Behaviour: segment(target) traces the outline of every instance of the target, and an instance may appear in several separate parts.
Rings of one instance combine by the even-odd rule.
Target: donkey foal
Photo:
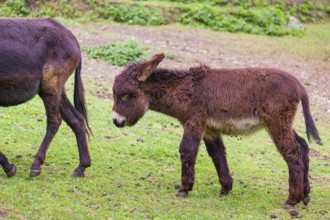
[[[299,103],[301,100],[306,126],[308,139],[314,138],[319,143],[320,139],[310,112],[307,92],[297,79],[285,72],[277,69],[252,68],[236,69],[212,69],[203,65],[185,70],[179,70],[157,69],[158,64],[163,60],[165,54],[157,54],[148,61],[129,65],[115,79],[113,87],[114,102],[113,111],[113,122],[117,127],[132,126],[143,116],[148,109],[158,111],[177,118],[184,127],[184,132],[179,151],[181,156],[182,170],[182,183],[176,196],[186,197],[189,191],[193,189],[195,172],[194,167],[200,142],[203,140],[216,168],[221,186],[220,194],[225,195],[231,190],[233,181],[227,164],[225,147],[222,141],[222,134],[247,134],[265,127],[289,167],[289,195],[285,205],[292,215],[298,215],[297,211],[293,209],[294,205],[301,201],[307,206],[309,199],[310,187],[308,177],[309,162],[308,153],[308,144],[292,128],[294,118]]]

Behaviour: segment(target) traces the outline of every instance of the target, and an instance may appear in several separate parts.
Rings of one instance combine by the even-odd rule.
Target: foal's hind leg
[[[53,91],[49,93],[45,93],[41,92],[39,94],[42,99],[44,103],[45,108],[47,117],[47,127],[46,134],[39,148],[31,167],[30,173],[30,177],[34,177],[40,175],[41,171],[41,166],[43,163],[45,159],[47,150],[48,150],[50,144],[54,137],[57,132],[62,120],[60,116],[59,104],[60,100],[60,96],[58,92],[54,91]]]
[[[298,215],[298,213],[293,207],[303,199],[304,193],[304,165],[301,160],[299,152],[300,151],[299,146],[295,138],[293,130],[284,124],[278,124],[267,127],[268,131],[272,137],[275,144],[277,148],[282,155],[288,166],[289,172],[289,195],[287,200],[285,204],[285,208],[289,210],[292,215]]]
[[[220,192],[220,196],[226,195],[232,188],[233,179],[230,175],[229,169],[227,163],[226,156],[225,147],[220,137],[207,134],[205,134],[204,141],[205,144],[209,155],[212,159],[218,174],[219,180],[220,183],[222,187]]]
[[[16,166],[14,164],[10,164],[8,161],[7,157],[1,152],[0,153],[0,163],[6,173],[8,177],[11,177],[15,175],[16,173]]]
[[[63,92],[61,101],[60,106],[60,111],[61,115],[64,120],[70,127],[73,131],[75,133],[79,152],[80,162],[79,166],[77,167],[72,175],[72,176],[83,177],[85,168],[89,167],[91,165],[91,161],[89,153],[87,140],[86,135],[86,130],[83,115],[76,110],[72,105],[67,97],[65,92]]]
[[[309,173],[309,159],[308,155],[309,149],[308,145],[305,140],[301,137],[295,132],[294,131],[296,141],[297,141],[300,148],[299,147],[300,151],[299,152],[300,158],[304,166],[304,172],[303,170],[304,176],[304,182],[303,180],[304,185],[303,187],[304,195],[303,200],[302,200],[305,205],[309,205],[308,204],[310,200],[310,196],[309,195],[310,191],[309,176],[308,171]]]

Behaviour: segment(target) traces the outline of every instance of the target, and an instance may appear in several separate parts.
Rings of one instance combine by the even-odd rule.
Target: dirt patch
[[[310,149],[309,154],[309,156],[313,158],[317,158],[322,160],[330,162],[330,158],[328,156],[324,155],[323,155],[319,152],[312,149]],[[325,164],[328,166],[330,165]]]
[[[0,210],[0,214],[1,218],[7,218],[9,214],[8,213],[6,210]]]

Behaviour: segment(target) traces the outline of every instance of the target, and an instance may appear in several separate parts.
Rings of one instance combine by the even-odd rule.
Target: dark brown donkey
[[[63,26],[57,22],[51,19],[20,19],[16,20],[6,19],[0,19],[0,105],[5,107],[17,105],[25,102],[31,99],[37,94],[40,96],[44,103],[47,116],[47,129],[46,134],[36,155],[30,171],[30,176],[33,177],[41,174],[41,166],[45,159],[47,150],[61,123],[62,118],[71,128],[76,136],[79,151],[80,163],[73,173],[74,176],[84,176],[84,171],[91,163],[86,136],[87,120],[87,115],[84,98],[84,91],[81,79],[81,54],[79,45],[73,34]],[[74,101],[75,107],[73,107],[68,98],[65,91],[64,85],[68,78],[75,71]],[[16,169],[15,165],[9,163],[5,155],[0,152],[0,163],[9,177],[15,175]]]
[[[275,69],[252,68],[236,69],[212,69],[203,65],[185,70],[156,69],[157,65],[163,60],[164,54],[158,54],[148,61],[129,65],[115,79],[113,90],[114,99],[113,114],[113,122],[117,127],[132,126],[145,114],[148,109],[158,111],[177,118],[184,127],[184,132],[179,151],[181,155],[182,171],[182,183],[176,196],[185,197],[194,186],[194,166],[200,142],[203,138],[209,155],[212,159],[218,174],[221,187],[221,195],[227,194],[232,188],[233,181],[227,165],[225,147],[222,141],[221,134],[247,134],[264,127],[272,138],[277,148],[287,163],[289,170],[289,196],[285,204],[287,209],[291,209],[293,214],[298,214],[292,207],[301,201],[308,205],[310,188],[308,177],[309,162],[308,153],[308,146],[304,139],[298,136],[292,128],[294,118],[299,102],[302,102],[308,137],[320,142],[318,133],[310,113],[308,97],[306,91],[296,78],[283,71]]]

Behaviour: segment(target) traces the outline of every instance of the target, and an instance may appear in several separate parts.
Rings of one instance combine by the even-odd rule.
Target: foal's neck
[[[194,79],[196,75],[191,69],[187,70],[178,70],[160,69],[156,69],[142,86],[141,86],[145,93],[149,99],[149,108],[156,111],[161,112],[181,120],[183,114],[185,114],[184,109],[187,109],[187,105],[191,102],[194,96]]]

